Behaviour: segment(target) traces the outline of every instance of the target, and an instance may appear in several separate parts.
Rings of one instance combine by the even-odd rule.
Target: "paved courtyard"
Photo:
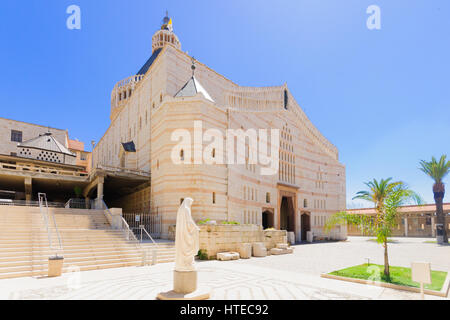
[[[382,263],[382,247],[364,238],[355,237],[346,242],[308,244],[295,246],[295,254],[226,262],[212,261],[198,261],[199,285],[211,289],[213,299],[225,299],[229,300],[254,299],[419,299],[418,294],[390,289],[320,278],[320,273],[362,263],[368,258],[375,263]],[[171,290],[173,262],[149,267],[135,267],[64,274],[62,277],[37,279],[32,278],[0,280],[0,299],[154,299],[159,292]],[[431,261],[433,269],[450,271],[450,246],[441,247],[435,244],[424,243],[427,239],[398,238],[396,243],[390,244],[391,265],[409,266],[412,261]],[[439,299],[441,298],[427,295],[425,299]]]

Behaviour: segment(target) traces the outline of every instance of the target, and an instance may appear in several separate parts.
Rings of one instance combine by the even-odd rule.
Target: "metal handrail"
[[[142,241],[142,231],[144,231],[153,243],[153,245],[154,243],[157,247],[158,245],[154,240],[152,236],[150,234],[145,228],[144,226],[140,226],[140,228],[139,228],[141,231],[141,243]]]
[[[39,207],[39,201],[16,200],[6,199],[0,199],[0,206],[22,206],[35,207]],[[47,202],[48,207],[60,208],[64,208],[64,204],[59,202]]]
[[[126,234],[127,239],[130,240],[129,237],[130,233],[134,239],[134,241],[139,244],[139,248],[140,247],[140,243],[130,228],[128,224],[124,218],[122,217],[121,216],[122,224],[122,230],[127,233]],[[102,205],[104,209],[107,213],[112,221],[112,217],[113,217],[108,207],[104,201],[105,200],[101,199]]]
[[[147,251],[144,249],[134,233],[129,226],[125,219],[121,215],[122,226],[122,230],[125,234],[126,238],[130,241],[130,234],[131,236],[131,241],[135,243],[137,249],[141,252],[142,256],[142,265],[146,265],[148,257],[147,256]],[[102,206],[107,215],[109,215],[111,222],[113,217],[112,214],[103,199],[100,199],[102,204]],[[152,264],[156,264],[157,260],[157,251],[155,248],[153,251],[152,260]],[[156,242],[153,239],[145,229],[146,228],[143,228],[155,245],[157,246]],[[97,201],[99,200],[98,198]]]
[[[52,235],[51,228],[49,225],[48,217],[49,213],[48,207],[47,198],[45,193],[38,193],[39,206],[42,217],[43,216],[47,230],[48,234],[49,244],[50,250],[55,250],[55,257],[58,257],[58,250],[59,249],[59,251],[63,251],[63,247],[62,242],[59,231],[57,226],[56,219],[54,213],[52,213],[52,218],[59,246],[59,248],[56,248],[53,247]],[[46,213],[44,215],[43,208],[44,202],[45,204]]]

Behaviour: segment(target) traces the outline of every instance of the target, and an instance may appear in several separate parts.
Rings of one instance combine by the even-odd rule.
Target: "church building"
[[[324,238],[341,239],[346,238],[346,228],[340,225],[328,235],[322,231],[328,217],[346,208],[346,180],[345,166],[340,162],[337,148],[327,140],[311,122],[296,101],[286,84],[269,87],[242,87],[182,51],[181,43],[173,29],[172,20],[166,15],[161,27],[152,37],[152,50],[150,57],[136,73],[116,84],[111,94],[110,126],[93,150],[92,184],[85,192],[86,197],[102,196],[109,207],[122,207],[124,213],[130,212],[161,216],[163,238],[168,236],[170,226],[175,225],[176,214],[182,200],[187,197],[193,198],[192,214],[195,221],[210,219],[220,223],[224,221],[251,224],[294,232],[297,241],[305,240],[308,231],[312,231],[316,239]],[[261,175],[261,164],[249,162],[249,153],[253,147],[246,139],[245,163],[240,164],[216,163],[212,164],[195,163],[193,151],[179,149],[179,142],[173,140],[173,132],[182,129],[195,135],[199,123],[203,134],[212,128],[226,136],[226,130],[279,129],[278,162],[278,171],[271,175]],[[211,142],[203,140],[200,147],[210,151],[213,159],[220,150],[207,149]],[[178,150],[176,154],[180,163],[174,163],[173,149]]]

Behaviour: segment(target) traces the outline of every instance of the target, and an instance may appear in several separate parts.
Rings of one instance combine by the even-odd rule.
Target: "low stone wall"
[[[280,243],[287,243],[287,232],[278,230],[263,230],[262,226],[252,225],[202,225],[200,228],[200,248],[208,257],[208,259],[215,259],[217,254],[217,253],[231,251],[238,252],[240,244],[245,243],[263,242],[268,250],[275,247]]]

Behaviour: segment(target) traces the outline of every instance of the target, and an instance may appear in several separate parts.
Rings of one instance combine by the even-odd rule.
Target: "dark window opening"
[[[11,130],[11,141],[16,142],[22,142],[22,133],[21,131]]]

